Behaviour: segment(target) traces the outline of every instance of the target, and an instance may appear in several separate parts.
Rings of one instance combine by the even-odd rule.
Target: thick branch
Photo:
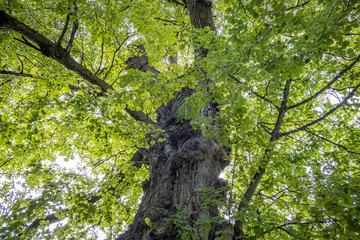
[[[98,86],[105,92],[109,89],[113,89],[110,85],[96,76],[87,69],[73,59],[67,51],[63,48],[54,43],[38,32],[21,22],[10,16],[3,11],[0,11],[0,29],[13,31],[22,35],[22,36],[27,38],[39,46],[39,51],[46,56],[53,59],[57,61],[63,65],[68,69],[76,73],[92,84]]]
[[[23,36],[22,37],[23,40],[17,38],[13,38],[16,40],[34,49],[38,51],[40,51],[40,49],[31,43]]]
[[[186,0],[186,5],[189,10],[190,19],[192,27],[197,28],[201,28],[210,27],[210,30],[215,32],[216,28],[213,20],[212,9],[212,4],[211,0]],[[200,60],[201,59],[206,57],[208,53],[208,49],[202,48],[204,47],[200,47],[195,50],[199,55]]]
[[[166,1],[174,4],[180,6],[184,6],[184,4],[176,0],[166,0]]]
[[[46,56],[55,60],[63,65],[68,69],[76,73],[88,82],[101,88],[102,91],[105,92],[110,89],[113,89],[111,85],[106,82],[98,77],[76,61],[71,57],[68,51],[69,50],[57,45],[35,30],[8,15],[4,11],[0,11],[0,30],[8,30],[16,32],[29,39],[33,42],[39,46],[39,48],[34,48],[36,49]],[[147,116],[141,112],[131,110],[127,108],[125,109],[135,120],[142,121],[147,123],[156,124]],[[75,34],[77,27],[77,22],[74,22],[73,31],[69,44],[67,48],[71,45],[72,39]]]
[[[141,111],[132,110],[127,107],[126,106],[125,110],[130,116],[137,120],[139,120],[147,124],[152,124],[154,127],[159,128],[160,128],[160,125],[152,120],[150,117]]]
[[[59,222],[62,220],[55,216],[56,213],[52,213],[54,214],[50,214],[45,217],[46,218],[38,219],[34,220],[28,227],[28,228],[37,229],[40,225],[42,221],[48,221],[49,226],[51,224],[53,224]],[[64,212],[68,212],[69,210],[67,209],[65,210],[64,211]]]
[[[278,116],[277,121],[274,128],[272,132],[272,135],[270,141],[275,141],[280,138],[279,137],[278,135],[280,131],[283,120],[285,116],[285,114],[288,109],[287,110],[287,105],[290,89],[290,85],[292,80],[291,79],[286,81],[285,86],[283,93],[283,101],[282,101]]]
[[[301,102],[288,107],[288,110],[298,107],[311,101],[318,97],[321,94],[326,90],[330,88],[333,84],[353,67],[360,59],[360,54],[353,62],[339,73],[323,88],[310,97]]]

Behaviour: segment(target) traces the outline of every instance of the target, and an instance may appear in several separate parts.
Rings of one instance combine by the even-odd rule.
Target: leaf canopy
[[[156,109],[174,97],[174,93],[185,87],[197,90],[184,103],[180,115],[209,137],[216,136],[221,144],[232,146],[231,164],[224,173],[229,183],[229,196],[223,203],[221,215],[233,223],[241,221],[248,239],[256,239],[262,236],[269,239],[359,239],[360,219],[360,143],[360,81],[359,77],[360,63],[360,4],[354,0],[323,1],[267,0],[240,1],[230,0],[213,0],[213,10],[217,32],[192,28],[186,7],[176,1],[144,0],[104,1],[0,0],[0,7],[0,171],[1,237],[5,239],[27,238],[40,239],[96,239],[92,229],[100,230],[110,238],[118,235],[131,223],[142,194],[141,183],[149,176],[146,164],[139,168],[134,166],[131,158],[137,150],[145,151],[159,139],[166,138],[155,124],[148,124],[128,113],[143,112],[152,122],[156,123]],[[4,19],[5,14],[23,23],[46,38],[59,48],[67,49],[72,59],[110,87],[105,91],[53,57],[46,56],[35,42],[7,26]],[[148,72],[129,67],[128,58],[146,56],[152,68]],[[200,117],[199,112],[212,101],[217,101],[219,111],[214,118]],[[195,50],[200,46],[210,50],[207,58],[197,59]],[[257,173],[262,175],[249,200],[245,194],[253,186]],[[190,238],[192,229],[181,234]],[[53,222],[57,223],[56,227],[48,227]],[[170,57],[178,59],[174,64]]]

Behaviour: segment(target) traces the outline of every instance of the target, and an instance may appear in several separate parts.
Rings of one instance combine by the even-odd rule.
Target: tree
[[[99,228],[112,239],[358,239],[360,226],[360,176],[359,68],[360,51],[359,42],[360,4],[354,0],[271,0],[238,1],[234,0],[184,0],[64,1],[43,0],[39,1],[2,1],[0,14],[1,48],[1,123],[1,221],[0,236],[5,239],[96,239]],[[62,159],[70,165],[78,158],[81,164],[78,168],[65,168],[57,163]],[[219,177],[222,172],[226,181]]]

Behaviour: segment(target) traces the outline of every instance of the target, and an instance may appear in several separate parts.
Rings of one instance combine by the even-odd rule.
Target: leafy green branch
[[[238,213],[242,213],[246,211],[248,203],[254,195],[255,191],[263,176],[266,170],[266,166],[270,159],[270,154],[272,150],[268,148],[265,151],[264,156],[264,160],[263,165],[260,165],[251,182],[245,193],[243,198],[238,206]],[[290,87],[292,80],[290,79],[285,82],[285,86],[283,92],[283,99],[280,106],[277,120],[275,125],[271,133],[270,142],[274,142],[280,138],[279,134],[287,109],[287,104],[289,96]],[[242,239],[246,236],[243,231],[243,220],[240,218],[235,221],[234,228],[234,237]]]
[[[321,121],[326,118],[340,108],[357,93],[357,90],[360,86],[360,82],[359,84],[355,86],[353,90],[349,93],[347,97],[345,97],[343,101],[338,104],[322,116],[315,120],[314,120],[307,124],[303,126],[293,130],[287,132],[281,133],[280,132],[278,138],[285,136],[301,131],[302,131],[315,124],[320,122]]]
[[[360,55],[358,55],[358,57],[348,66],[340,72],[324,87],[310,97],[296,104],[287,107],[287,110],[290,110],[305,104],[313,100],[323,93],[328,89],[339,79],[346,73],[351,70],[354,65],[360,60]]]
[[[10,16],[3,11],[0,11],[0,29],[13,31],[22,35],[23,39],[22,42],[40,52],[44,55],[55,60],[64,66],[68,69],[76,73],[91,84],[95,85],[101,88],[103,95],[109,90],[114,90],[112,86],[103,80],[98,77],[86,68],[80,64],[72,58],[67,50],[53,42],[35,30],[25,24]],[[132,110],[127,107],[124,110],[132,117],[136,120],[141,121],[148,124],[151,124],[158,127],[158,124],[154,122],[151,118],[144,113],[140,111]],[[40,47],[37,47],[31,43],[25,38],[31,39],[30,40]],[[75,36],[76,26],[74,33]]]
[[[321,139],[334,145],[341,149],[345,150],[346,152],[354,154],[359,154],[360,156],[360,153],[358,152],[352,151],[350,150],[346,147],[340,144],[326,138],[311,131],[309,129],[305,129],[304,131],[316,137]]]

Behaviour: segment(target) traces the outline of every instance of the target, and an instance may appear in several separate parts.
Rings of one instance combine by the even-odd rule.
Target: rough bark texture
[[[167,218],[181,210],[185,209],[189,211],[188,219],[189,225],[193,226],[194,222],[205,217],[214,217],[218,216],[218,211],[216,206],[202,211],[201,206],[203,200],[196,189],[208,188],[211,187],[216,188],[226,185],[218,177],[222,170],[227,164],[226,157],[229,153],[226,148],[219,146],[215,139],[207,139],[203,137],[200,131],[195,131],[188,122],[177,122],[177,119],[170,119],[166,126],[166,131],[169,136],[165,142],[155,144],[149,149],[150,167],[150,177],[148,181],[143,182],[143,198],[133,223],[125,234],[121,235],[118,239],[177,239],[179,238],[175,228],[166,226]],[[213,239],[215,235],[215,229],[222,226],[215,226],[203,237],[198,236],[198,239]],[[150,218],[152,222],[157,223],[157,228],[152,231],[145,223],[144,218]]]
[[[167,224],[169,217],[184,209],[188,211],[188,224],[194,228],[196,221],[208,217],[219,217],[217,206],[202,209],[203,200],[197,189],[212,188],[219,188],[227,184],[218,177],[228,162],[227,157],[231,151],[227,148],[219,146],[216,138],[208,139],[202,135],[201,130],[194,130],[188,121],[182,121],[178,119],[179,109],[186,99],[195,91],[184,87],[181,92],[177,92],[171,101],[157,110],[157,123],[168,135],[166,142],[156,142],[148,151],[150,174],[149,179],[143,183],[143,197],[138,211],[133,222],[126,233],[119,236],[117,240],[142,239],[180,239],[177,229]],[[189,10],[192,26],[198,28],[209,26],[211,30],[215,30],[211,12],[211,1],[205,0],[186,0],[185,4]],[[156,75],[157,71],[148,66],[148,62],[145,55],[141,57],[134,57],[128,60],[128,66],[143,71],[151,71]],[[203,237],[197,233],[197,239],[214,239],[216,231],[230,226],[214,224]],[[213,116],[217,112],[216,104],[211,103],[207,108],[201,111],[202,116]],[[152,230],[145,224],[145,218],[148,218],[158,226]],[[200,58],[206,57],[208,50],[200,47],[197,51]]]

